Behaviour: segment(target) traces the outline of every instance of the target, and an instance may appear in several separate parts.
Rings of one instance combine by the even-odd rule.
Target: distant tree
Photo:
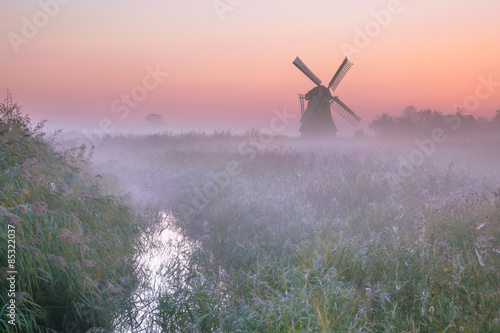
[[[404,109],[401,116],[390,116],[389,114],[385,113],[375,118],[370,125],[370,128],[379,135],[384,135],[399,134],[406,135],[410,134],[415,135],[427,134],[429,131],[442,125],[443,117],[442,113],[431,109],[421,110],[417,110],[415,106],[411,105]]]
[[[421,119],[422,123],[427,124],[434,124],[442,120],[442,116],[443,116],[441,112],[434,110],[426,109],[428,110],[421,111]]]
[[[148,114],[145,118],[146,122],[153,125],[161,125],[164,123],[163,118],[161,115],[157,114]]]
[[[382,114],[376,117],[373,120],[369,126],[376,134],[381,135],[386,135],[394,131],[396,127],[396,119],[392,116],[387,113],[382,113]]]
[[[492,120],[493,122],[496,126],[500,126],[500,109],[496,111],[496,114]]]
[[[412,122],[416,121],[416,120],[418,116],[417,114],[418,112],[414,105],[409,105],[403,110],[403,114],[401,118],[401,120],[407,121],[411,123]]]
[[[493,122],[493,120],[490,120],[486,117],[482,116],[478,116],[476,119],[479,126],[485,128],[490,126]]]
[[[411,105],[404,108],[402,116],[394,118],[397,124],[398,130],[402,130],[406,132],[414,127],[414,123],[416,122],[417,114],[417,109],[412,105]]]

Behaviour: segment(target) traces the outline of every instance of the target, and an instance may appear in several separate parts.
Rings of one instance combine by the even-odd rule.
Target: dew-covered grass
[[[83,147],[58,152],[54,148],[54,142],[41,133],[42,126],[31,127],[29,118],[21,114],[19,106],[8,97],[0,107],[0,303],[0,331],[11,332],[84,332],[91,328],[111,329],[119,324],[117,320],[124,310],[137,283],[136,256],[142,245],[139,235],[142,228],[138,218],[124,197],[114,195],[103,186],[101,177],[94,172],[90,163],[90,150]],[[17,271],[14,294],[10,295],[9,271]],[[7,252],[8,247],[15,251],[13,266],[9,267]],[[15,300],[16,308],[14,318],[8,316],[10,310],[6,307]],[[15,237],[11,238],[8,230],[15,230]]]
[[[211,135],[195,134],[108,138],[98,147],[97,155],[104,170],[127,183],[131,192],[142,193],[145,201],[154,200],[162,209],[174,212],[171,227],[180,231],[190,245],[178,249],[178,260],[171,256],[166,260],[163,281],[165,287],[159,298],[156,314],[157,325],[166,332],[500,332],[500,191],[500,183],[494,165],[498,151],[498,142],[465,144],[450,141],[408,175],[399,171],[398,156],[408,156],[408,149],[398,145],[342,140],[326,145],[305,144],[295,140],[276,138],[272,144],[254,146],[254,153],[250,154],[252,137]],[[477,151],[486,152],[486,163],[480,165]],[[222,177],[229,166],[235,173],[229,177]]]

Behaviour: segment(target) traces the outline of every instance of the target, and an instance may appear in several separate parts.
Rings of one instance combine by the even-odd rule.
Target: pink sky
[[[397,114],[408,104],[447,112],[451,107],[475,96],[481,77],[500,83],[500,46],[498,42],[500,2],[490,0],[468,1],[367,1],[340,4],[330,1],[283,1],[278,3],[260,0],[245,1],[219,16],[212,0],[174,1],[72,1],[53,9],[54,13],[32,38],[14,48],[10,39],[15,34],[22,37],[23,17],[33,23],[34,17],[44,20],[40,3],[57,3],[57,0],[0,2],[1,19],[0,24],[0,91],[10,90],[14,97],[35,120],[48,119],[54,124],[67,127],[96,127],[102,119],[108,119],[118,126],[143,123],[146,114],[157,113],[163,116],[167,129],[233,128],[240,129],[267,125],[274,108],[286,108],[291,112],[300,113],[297,92],[305,93],[314,85],[291,64],[297,55],[327,84],[345,56],[342,45],[357,46],[359,52],[349,56],[355,64],[335,93],[364,119],[365,127],[373,116],[385,111]],[[113,102],[142,84],[148,68],[158,67],[170,74],[124,117],[112,110]],[[500,106],[500,86],[489,92],[483,89],[479,103],[470,113],[491,117]],[[372,12],[394,9],[387,22],[372,34],[367,45],[356,44],[355,28],[364,29],[375,22]],[[334,117],[340,128],[349,128],[341,118]]]

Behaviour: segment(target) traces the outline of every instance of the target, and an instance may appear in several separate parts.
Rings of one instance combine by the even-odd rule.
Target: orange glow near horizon
[[[345,56],[340,47],[344,42],[355,46],[355,27],[364,28],[367,23],[373,21],[372,11],[385,10],[391,1],[360,1],[355,4],[333,4],[327,1],[319,1],[313,6],[295,0],[280,4],[258,1],[245,3],[224,14],[224,20],[220,19],[211,2],[197,0],[190,3],[153,1],[146,3],[127,1],[103,3],[95,1],[62,4],[58,12],[25,44],[19,45],[19,53],[15,53],[7,35],[12,32],[20,34],[24,16],[29,19],[40,10],[39,3],[24,1],[0,4],[0,9],[5,17],[0,23],[0,30],[4,37],[0,43],[1,91],[10,90],[14,97],[34,119],[44,119],[69,124],[73,122],[98,123],[100,119],[118,117],[110,110],[113,101],[142,83],[147,67],[159,67],[170,74],[134,108],[124,123],[140,123],[148,113],[160,113],[171,127],[181,124],[197,128],[205,124],[225,128],[232,124],[250,127],[265,123],[274,108],[286,108],[298,113],[299,105],[296,93],[306,93],[314,85],[291,64],[298,55],[325,84],[329,81]],[[400,0],[401,13],[392,15],[390,23],[369,40],[369,44],[349,57],[355,64],[337,91],[341,99],[367,121],[382,112],[399,113],[407,104],[446,112],[475,93],[480,77],[492,77],[495,82],[500,82],[500,46],[496,41],[500,25],[495,15],[500,8],[500,3],[488,0],[473,4],[465,1],[415,2]],[[500,86],[481,102],[474,115],[491,117],[500,106]]]

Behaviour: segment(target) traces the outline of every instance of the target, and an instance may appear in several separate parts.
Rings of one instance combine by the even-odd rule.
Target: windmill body
[[[303,136],[310,137],[327,135],[328,136],[335,136],[337,129],[332,118],[330,107],[330,103],[333,97],[329,91],[329,89],[322,85],[314,88],[305,95],[304,98],[307,102],[307,108],[302,115],[300,131]]]
[[[312,81],[317,85],[305,95],[300,95],[301,109],[302,114],[300,132],[303,137],[331,137],[336,135],[337,129],[332,117],[331,110],[335,111],[355,126],[361,121],[361,118],[350,109],[336,96],[332,96],[330,89],[333,93],[352,65],[346,57],[327,87],[321,84],[321,82],[303,62],[297,57],[293,64],[307,76]],[[305,102],[307,102],[307,108],[305,108]]]

